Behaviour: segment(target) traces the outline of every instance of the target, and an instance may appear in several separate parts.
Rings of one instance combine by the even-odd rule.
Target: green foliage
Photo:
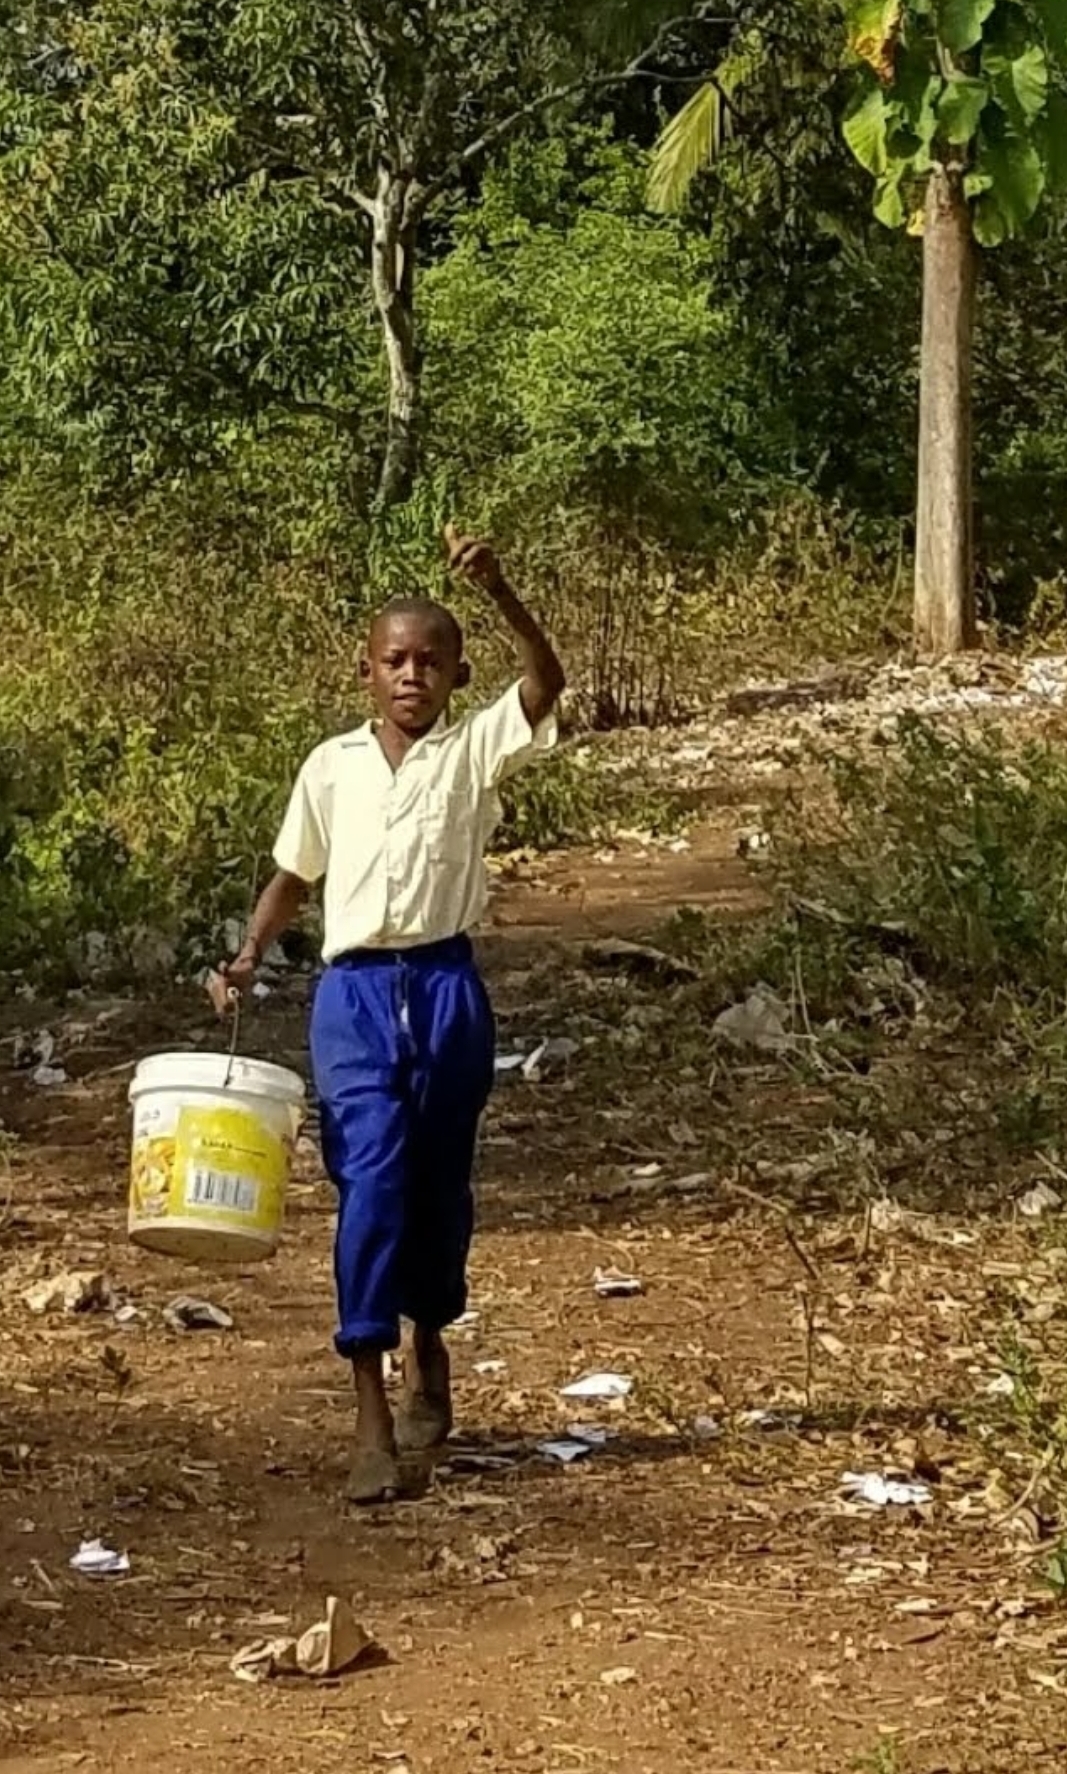
[[[997,735],[966,740],[942,733],[918,718],[903,721],[894,754],[882,763],[844,760],[833,768],[834,810],[816,834],[800,826],[799,842],[787,847],[783,867],[790,891],[826,904],[841,928],[901,947],[928,977],[978,999],[1001,987],[1023,997],[1067,1000],[1067,762],[1058,746],[1038,740],[1012,750]]]
[[[1052,1594],[1061,1603],[1067,1601],[1067,1538],[1061,1537],[1054,1548],[1045,1565],[1044,1581]]]
[[[721,147],[724,118],[722,91],[717,83],[708,82],[697,90],[666,127],[658,145],[648,183],[648,198],[651,209],[665,214],[676,213],[699,171],[705,166],[713,163]]]
[[[1063,30],[1054,23],[1051,8],[1031,6],[1015,0],[848,0],[845,10],[850,47],[866,69],[843,124],[844,137],[859,163],[876,179],[875,215],[891,228],[910,220],[918,228],[925,182],[938,163],[963,177],[964,192],[971,199],[975,237],[983,246],[995,246],[1023,232],[1046,193],[1059,186],[1067,156],[1067,122],[1062,87],[1065,65]]]
[[[649,207],[663,215],[680,211],[699,172],[717,161],[725,141],[733,132],[739,96],[747,85],[759,80],[766,69],[767,47],[758,29],[736,38],[727,54],[720,59],[713,77],[702,84],[664,129],[654,151],[647,186]]]
[[[487,180],[482,200],[460,224],[458,247],[425,277],[429,399],[435,418],[433,453],[476,484],[485,521],[508,528],[538,512],[581,509],[626,513],[631,522],[667,528],[675,539],[736,504],[739,489],[787,468],[789,439],[769,409],[764,352],[751,349],[736,307],[708,302],[712,249],[699,236],[642,214],[643,158],[596,136],[587,139],[585,176],[574,185],[558,147],[526,152]]]
[[[858,1757],[854,1765],[857,1774],[905,1774],[897,1740],[894,1736],[882,1735],[873,1749]]]
[[[621,830],[638,831],[657,837],[679,832],[685,824],[684,810],[676,797],[651,787],[638,771],[622,773],[608,767],[607,760],[595,746],[565,746],[538,768],[520,775],[507,784],[503,792],[504,818],[493,845],[499,850],[540,850],[607,840]]]
[[[805,132],[786,131],[786,155],[766,138],[784,121],[784,100],[791,86],[811,88],[811,58],[817,59],[830,18],[837,24],[835,9],[823,0],[801,7],[766,4],[766,0],[740,11],[736,19],[723,18],[714,21],[728,32],[719,54],[701,61],[702,84],[661,130],[652,155],[647,190],[649,206],[663,214],[683,211],[701,172],[717,167],[733,137],[758,157],[760,145],[770,146],[769,161],[781,171],[800,144],[811,145]],[[752,127],[757,116],[763,128]]]
[[[250,881],[270,846],[288,775],[320,734],[342,724],[354,694],[356,639],[335,584],[262,548],[254,505],[239,522],[202,496],[183,501],[161,492],[129,514],[92,504],[60,482],[49,482],[39,462],[32,487],[8,486],[2,512],[9,542],[0,596],[6,644],[0,670],[0,832],[6,887],[0,918],[2,963],[62,968],[69,948],[88,930],[131,932],[138,924],[176,936],[246,906]],[[35,518],[17,508],[20,492],[33,499]]]
[[[0,338],[4,359],[2,402],[32,432],[76,452],[103,477],[152,476],[228,455],[243,421],[328,422],[347,441],[355,490],[364,488],[382,448],[384,379],[377,319],[389,318],[368,277],[370,210],[386,183],[409,219],[405,250],[416,254],[415,222],[442,213],[493,140],[535,117],[550,91],[566,96],[622,52],[613,30],[602,53],[590,28],[598,9],[557,0],[531,8],[524,0],[451,0],[428,11],[390,0],[361,5],[356,20],[344,0],[239,5],[235,0],[99,0],[87,9],[43,0],[0,17]],[[633,28],[653,29],[662,11],[652,4],[634,8]]]

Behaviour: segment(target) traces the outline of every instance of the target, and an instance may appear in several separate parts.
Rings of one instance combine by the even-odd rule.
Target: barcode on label
[[[255,1214],[257,1210],[259,1190],[256,1182],[246,1177],[194,1165],[189,1168],[186,1192],[187,1206]]]

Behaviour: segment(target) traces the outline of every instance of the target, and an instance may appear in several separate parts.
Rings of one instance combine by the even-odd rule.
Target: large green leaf
[[[884,175],[887,168],[887,113],[885,96],[880,86],[872,86],[868,92],[852,105],[843,122],[843,133],[847,144],[858,162],[870,173],[876,177]]]
[[[900,38],[903,15],[903,0],[845,0],[845,19],[849,44],[854,53],[873,68],[880,80],[887,83],[893,76],[896,48]]]
[[[983,60],[983,70],[988,77],[995,99],[1018,129],[1027,129],[1044,111],[1048,99],[1049,77],[1048,60],[1043,46],[1033,43],[1017,56],[987,54]]]
[[[1015,94],[1021,109],[1028,121],[1032,121],[1041,114],[1047,104],[1049,85],[1049,67],[1045,50],[1040,44],[1033,44],[1012,63],[1012,80]]]
[[[900,227],[904,224],[906,217],[905,207],[901,192],[901,169],[895,169],[879,180],[876,188],[874,204],[874,216],[887,227],[895,229]]]
[[[928,47],[920,43],[910,43],[898,58],[896,78],[892,88],[893,100],[899,104],[910,126],[922,141],[929,145],[936,135],[938,126],[938,104],[944,85],[943,77],[932,68]]]
[[[965,145],[973,139],[977,131],[982,112],[990,96],[990,88],[985,80],[960,75],[948,82],[938,102],[937,112],[940,131],[946,141],[953,145]]]
[[[995,0],[937,0],[935,15],[937,32],[941,43],[952,53],[964,53],[980,42],[983,26],[995,9]]]
[[[991,248],[1001,245],[1008,236],[1008,229],[1006,219],[995,198],[991,194],[987,193],[980,196],[974,204],[972,210],[972,225],[975,238],[980,245],[986,248]]]
[[[1036,210],[1046,185],[1046,169],[1036,147],[1030,141],[1013,137],[997,143],[983,142],[978,155],[977,170],[989,176],[992,182],[986,195],[979,200],[979,207],[995,205],[1002,215],[1007,235],[1013,236],[1021,232]]]
[[[719,87],[709,81],[695,93],[665,128],[654,149],[647,190],[647,200],[651,208],[661,213],[673,213],[681,208],[698,173],[713,163],[721,146],[723,105]]]

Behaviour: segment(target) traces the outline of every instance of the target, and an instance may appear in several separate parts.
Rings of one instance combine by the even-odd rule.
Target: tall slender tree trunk
[[[372,290],[383,333],[388,369],[387,436],[376,501],[379,510],[404,502],[410,496],[418,468],[421,377],[421,359],[417,342],[414,297],[414,285],[417,224],[408,217],[410,187],[408,182],[381,168],[374,206],[371,258]]]
[[[916,644],[921,653],[939,655],[960,651],[976,644],[973,543],[972,422],[973,342],[977,261],[969,209],[963,192],[963,167],[937,165],[929,180],[924,224],[924,274],[914,628]]]

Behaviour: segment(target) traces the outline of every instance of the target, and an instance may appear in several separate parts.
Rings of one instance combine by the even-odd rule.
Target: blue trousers
[[[431,1329],[441,1329],[462,1315],[466,1306],[466,1266],[473,1226],[472,1168],[477,1130],[493,1082],[495,1034],[492,1010],[467,937],[402,951],[360,951],[329,965],[317,988],[311,1020],[311,1056],[321,1113],[324,1163],[340,1197],[334,1258],[339,1322],[335,1341],[339,1355],[399,1346],[401,1315]]]

